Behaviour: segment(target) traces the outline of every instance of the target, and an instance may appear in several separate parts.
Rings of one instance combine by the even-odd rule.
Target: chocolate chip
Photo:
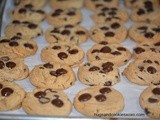
[[[55,50],[60,50],[61,48],[61,46],[56,46],[58,45],[54,46],[51,48]]]
[[[24,14],[28,11],[26,9],[22,8],[21,9],[20,8],[18,12],[21,14]]]
[[[85,94],[80,95],[78,99],[80,102],[85,102],[91,99],[92,96],[88,93],[83,93]]]
[[[20,21],[16,20],[12,21],[13,24],[20,24]]]
[[[111,66],[105,66],[104,68],[103,66],[103,70],[106,74],[107,71],[107,73],[111,71],[113,71],[113,67]]]
[[[101,60],[99,56],[95,56],[96,61],[97,60]]]
[[[159,65],[159,62],[157,61],[153,61],[158,65]]]
[[[60,13],[59,12],[55,12],[54,13],[53,12],[51,16],[53,17],[56,17],[60,15]]]
[[[147,38],[153,38],[154,34],[155,33],[149,32],[148,32],[143,35]]]
[[[49,63],[47,63],[43,65],[44,67],[49,69],[53,68],[53,65]]]
[[[143,66],[140,66],[138,67],[141,72],[145,69],[144,68]]]
[[[65,28],[73,28],[75,26],[71,25],[66,25]]]
[[[14,36],[10,39],[13,40],[20,40],[21,38],[22,37],[18,37],[21,35],[17,36]],[[17,32],[17,34],[18,34],[18,33]]]
[[[96,66],[92,66],[89,70],[90,71],[96,71],[100,70],[100,68]]]
[[[64,105],[63,101],[58,98],[55,99],[51,101],[53,102],[51,102],[54,106],[58,107],[62,107]]]
[[[102,0],[105,2],[112,2],[112,0]]]
[[[126,51],[126,48],[122,47],[118,47],[117,50],[122,51]]]
[[[59,76],[67,73],[67,70],[63,69],[64,68],[60,68],[56,70],[56,74]]]
[[[99,102],[103,102],[107,100],[105,99],[107,99],[105,95],[101,94],[96,96],[95,95],[95,99]]]
[[[92,53],[101,52],[97,49],[93,49],[91,53],[94,54]]]
[[[3,86],[0,82],[0,90],[1,88],[2,90]]]
[[[55,12],[60,13],[64,11],[61,9],[56,9]]]
[[[43,104],[49,103],[50,101],[50,99],[49,98],[41,97],[40,99],[39,97],[39,102]]]
[[[109,30],[109,28],[105,26],[101,27],[100,29],[104,31]]]
[[[8,87],[4,88],[1,90],[1,95],[5,97],[10,96],[14,91],[14,90]]]
[[[112,84],[112,82],[110,81],[108,81],[104,83],[104,86],[111,86]]]
[[[158,101],[158,99],[152,98],[148,98],[148,102],[153,103],[157,103]]]
[[[68,12],[67,15],[72,16],[76,15],[74,11],[70,11],[72,12]]]
[[[45,12],[41,10],[36,10],[36,12],[41,14],[45,14]]]
[[[61,32],[57,29],[59,28],[55,28],[50,32],[53,33],[59,33]]]
[[[110,53],[111,52],[111,48],[107,46],[105,46],[101,48],[100,52],[105,53]]]
[[[100,91],[99,89],[100,93],[104,94],[112,92],[111,91],[111,89],[107,87],[103,87],[105,88],[101,88]]]
[[[50,75],[57,77],[58,77],[57,73],[55,72],[57,71],[50,71]]]
[[[71,54],[77,54],[79,51],[77,49],[74,49],[67,51]]]
[[[146,31],[148,28],[147,26],[140,26],[142,27],[138,27],[137,29]]]
[[[104,5],[102,4],[95,4],[95,7],[98,8]]]
[[[151,66],[147,68],[147,70],[150,74],[154,74],[158,71],[153,67]]]
[[[106,13],[102,12],[97,15],[99,16],[105,16],[105,14]]]
[[[108,7],[104,7],[100,10],[104,12],[109,10],[109,8]]]
[[[111,11],[107,13],[110,15],[114,15],[118,14],[114,11]]]
[[[98,44],[106,45],[109,43],[105,41],[103,41]]]
[[[160,28],[153,28],[152,30],[156,32],[160,32]]]
[[[149,114],[150,112],[146,107],[144,110],[146,114]]]
[[[16,41],[12,41],[14,42],[10,42],[9,45],[13,47],[15,47],[19,45]]]
[[[6,63],[6,67],[7,67],[11,69],[15,67],[16,65],[16,63],[12,62],[8,62]]]
[[[46,96],[46,93],[42,91],[38,91],[40,92],[37,92],[33,95],[37,98],[42,98]]]
[[[35,24],[28,24],[28,28],[32,29],[36,29],[37,27],[37,25]]]
[[[67,57],[68,59],[68,55],[64,52],[60,52],[59,54],[58,52],[58,57],[62,60],[66,59]]]
[[[0,43],[7,43],[11,41],[8,39],[2,39],[1,41],[0,39]]]
[[[140,47],[136,47],[135,49],[134,47],[134,50],[136,54],[139,54],[146,51],[144,49]]]
[[[34,8],[33,7],[33,5],[31,4],[26,4],[24,7],[28,9]]]
[[[60,33],[63,35],[69,35],[70,33],[70,31],[68,30],[64,30]]]
[[[111,23],[111,28],[114,29],[116,29],[120,27],[120,24],[116,22],[112,24]]]
[[[110,53],[113,55],[121,55],[121,53],[117,51],[115,51]]]
[[[152,92],[152,93],[156,95],[160,95],[160,88],[157,87],[153,89]]]
[[[34,49],[34,46],[33,45],[29,43],[25,43],[24,45],[25,47],[30,49]]]
[[[107,37],[114,37],[116,35],[112,32],[106,32],[105,35]]]
[[[5,65],[3,61],[0,61],[0,69],[2,69],[6,66]]]
[[[152,63],[152,61],[150,60],[144,60],[143,63]]]
[[[106,62],[102,64],[102,66],[103,68],[111,66],[111,67],[115,65],[111,62]]]
[[[85,32],[83,31],[76,31],[76,34],[79,35],[85,35]]]
[[[140,8],[137,12],[138,15],[142,15],[146,13],[145,12],[144,10]]]
[[[160,46],[160,42],[158,42],[153,45],[155,46]]]

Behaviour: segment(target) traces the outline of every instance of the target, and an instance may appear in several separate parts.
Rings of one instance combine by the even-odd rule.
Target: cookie
[[[54,9],[67,9],[74,8],[79,9],[83,7],[83,0],[51,0],[50,3],[51,7]]]
[[[98,61],[94,61],[86,63],[83,65],[79,67],[78,72],[78,77],[81,82],[87,85],[94,86],[102,85],[103,86],[110,86],[115,84],[120,81],[120,78],[118,70],[118,66],[117,66],[113,63],[109,61],[104,60],[100,60]]]
[[[148,56],[150,57],[140,58],[142,59],[137,59],[128,65],[123,72],[123,73],[129,81],[130,81],[136,84],[141,85],[145,85],[145,86],[153,84],[155,85],[160,84],[160,78],[159,80],[160,70],[160,61],[158,56],[156,57],[155,55],[154,57]]]
[[[76,79],[75,75],[71,67],[68,66],[68,65],[56,63],[48,63],[44,64],[36,65],[29,75],[30,81],[34,86],[39,87],[48,87],[56,89],[64,89],[68,88],[73,85]]]
[[[95,23],[105,23],[109,21],[116,20],[123,22],[126,22],[128,20],[128,16],[127,12],[126,12],[120,8],[118,7],[102,7],[101,10],[96,11],[91,17]]]
[[[47,15],[46,19],[48,22],[50,24],[57,27],[61,27],[69,24],[70,25],[75,25],[80,23],[82,19],[82,12],[81,14],[80,10],[75,9],[71,8],[69,9],[65,9],[67,10],[61,9],[56,9],[52,12]]]
[[[78,66],[83,62],[84,54],[83,50],[79,47],[73,44],[66,42],[57,42],[59,43],[55,43],[51,44],[48,46],[42,49],[41,53],[41,57],[42,61],[47,62],[57,62],[62,64],[66,64],[73,67]]]
[[[160,20],[160,13],[159,15],[160,11],[160,8],[158,7],[154,7],[151,3],[150,5],[146,5],[145,7],[138,8],[133,10],[131,14],[131,19],[135,22],[148,22],[160,25],[159,18]]]
[[[41,1],[37,0],[15,0],[14,4],[16,5],[14,6],[28,6],[35,9],[42,9],[45,5],[47,1],[45,0],[39,0]]]
[[[122,111],[124,107],[124,99],[121,93],[116,90],[115,89],[110,87],[96,86],[97,87],[94,86],[90,87],[89,87],[82,90],[75,96],[74,101],[74,106],[78,112],[79,112],[87,116],[94,117],[107,117],[105,118],[113,117],[111,116]]]
[[[0,56],[0,79],[3,80],[7,80],[11,81],[16,80],[21,80],[27,77],[29,73],[29,69],[28,68],[26,64],[25,66],[23,59],[21,58],[19,58],[13,55],[2,55],[4,56]]]
[[[147,56],[151,56],[153,55],[157,56],[155,55],[159,56],[160,54],[160,42],[144,42],[140,44],[139,44],[133,49],[134,53],[133,54],[133,58],[143,58]]]
[[[0,111],[6,111],[18,109],[21,107],[22,100],[24,99],[25,95],[25,91],[17,84],[13,82],[5,81],[1,81],[0,79]]]
[[[135,23],[129,30],[129,34],[130,38],[136,41],[137,42],[153,42],[160,41],[160,26],[154,24],[148,23]]]
[[[127,35],[127,30],[124,25],[124,24],[118,21],[114,20],[111,22],[102,24],[98,24],[94,26],[90,29],[89,34],[92,40],[93,40],[98,43],[104,41],[108,42],[109,43],[120,43],[124,41]]]
[[[38,47],[35,41],[34,41],[30,39],[22,39],[21,37],[15,36],[11,38],[3,37],[0,38],[0,55],[13,54],[20,57],[24,58],[28,56],[34,55],[36,52]]]
[[[147,115],[152,118],[159,119],[160,119],[160,103],[159,105],[160,101],[160,86],[151,86],[147,88],[141,93],[139,103],[140,101],[140,105]]]
[[[17,6],[12,12],[10,16],[11,19],[13,20],[26,21],[36,23],[42,22],[44,20],[45,16],[45,12],[39,9],[39,10],[34,9],[32,6]]]
[[[130,51],[123,47],[122,45],[118,44],[108,44],[105,42],[101,42],[100,44],[96,44],[91,47],[93,48],[90,48],[87,52],[87,56],[89,61],[100,60],[107,60],[107,61],[109,60],[113,62],[114,63],[119,66],[123,65],[129,61],[131,57],[131,55]]]
[[[34,23],[28,22],[27,21],[21,22],[19,20],[15,20],[13,21],[11,22],[13,23],[8,24],[5,29],[5,35],[8,37],[18,36],[26,38],[34,38],[39,36],[42,35],[42,31],[39,25]]]
[[[46,34],[45,32],[45,37],[48,42],[50,43],[54,43],[60,41],[67,41],[72,43],[73,44],[79,45],[79,44],[83,43],[87,40],[88,36],[88,34],[87,30],[83,27],[79,25],[74,25],[76,26],[71,25],[67,25],[63,27],[56,27],[47,29]]]
[[[52,116],[56,116],[65,117],[69,116],[69,115],[72,110],[72,104],[68,97],[67,96],[63,91],[51,89],[52,88],[38,88],[40,89],[36,89],[31,92],[27,93],[27,94],[24,100],[23,99],[22,107],[25,112],[30,115],[35,115]]]
[[[85,0],[84,4],[85,2],[85,7],[91,10],[96,11],[100,9],[101,7],[106,6],[113,6],[111,7],[116,6],[118,6],[119,2],[119,0]]]

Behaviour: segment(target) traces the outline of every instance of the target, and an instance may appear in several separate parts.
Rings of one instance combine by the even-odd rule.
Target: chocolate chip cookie
[[[25,95],[25,91],[17,84],[13,82],[5,81],[1,81],[0,79],[0,111],[6,111],[18,109],[21,107],[22,100],[24,99]]]
[[[85,42],[87,39],[88,38],[88,34],[87,30],[83,27],[79,25],[66,25],[63,27],[58,27],[50,28],[46,31],[45,36],[46,40],[50,43],[54,43],[60,41],[67,41],[72,43],[78,45]]]
[[[47,18],[48,23],[54,26],[59,27],[64,26],[69,24],[71,25],[75,25],[80,23],[82,19],[82,15],[80,11],[80,10],[75,9],[71,8],[69,9],[65,9],[67,10],[61,9],[56,9],[52,12],[48,14],[46,20]]]
[[[83,50],[79,47],[73,44],[66,42],[57,42],[59,43],[55,43],[51,44],[48,46],[42,49],[41,53],[41,57],[42,61],[47,62],[57,62],[62,64],[66,64],[73,67],[78,66],[83,62],[84,54]]]
[[[100,60],[111,60],[111,61],[119,66],[123,65],[129,61],[131,57],[131,55],[130,51],[126,49],[126,48],[119,44],[108,44],[104,42],[100,42],[102,43],[96,44],[89,49],[87,53],[87,56],[89,61]]]
[[[22,107],[25,112],[30,115],[35,115],[52,116],[56,116],[65,117],[69,116],[69,115],[72,110],[72,104],[68,97],[67,96],[63,91],[51,89],[52,88],[38,88],[40,89],[35,89],[34,91],[27,93],[27,94],[24,100],[23,99]]]
[[[140,102],[141,107],[142,107],[147,115],[152,118],[159,119],[160,119],[160,103],[159,105],[160,101],[160,86],[151,86],[147,88],[141,93],[139,102]]]
[[[121,93],[116,90],[115,89],[110,87],[96,86],[97,87],[93,86],[82,90],[75,96],[74,101],[74,106],[78,112],[79,112],[87,116],[94,117],[101,117],[108,118],[112,117],[112,115],[122,111],[124,107],[124,99]]]

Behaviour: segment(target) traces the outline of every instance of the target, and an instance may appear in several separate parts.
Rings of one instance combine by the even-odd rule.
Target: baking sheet
[[[124,110],[118,115],[114,117],[121,118],[147,118],[147,117],[144,113],[139,104],[139,97],[140,93],[147,87],[137,85],[130,82],[123,76],[121,74],[124,69],[127,65],[126,65],[119,68],[120,69],[120,73],[121,81],[112,87],[114,88],[122,93],[124,97],[125,101],[125,105]],[[38,45],[38,50],[36,54],[25,59],[25,64],[27,64],[29,68],[30,72],[32,70],[35,65],[43,63],[40,57],[41,49],[48,45],[48,44],[45,40],[45,39],[44,35],[33,40],[36,41]],[[78,80],[77,73],[78,68],[77,66],[74,70],[76,74],[77,79],[76,83],[73,86],[66,90],[64,90],[65,92],[69,97],[72,102],[73,102],[74,97],[78,92],[84,88],[88,87],[87,86],[83,84]],[[11,0],[7,0],[4,12],[4,14],[2,22],[2,27],[1,29],[2,31],[1,35],[4,36],[4,31],[7,24],[11,22],[9,15],[14,8],[13,1]],[[83,20],[81,24],[83,26],[87,29],[89,30],[94,24],[94,23],[90,17],[93,13],[90,11],[82,7],[81,11],[83,15]],[[14,119],[13,118],[13,117],[17,118],[21,116],[22,117],[23,115],[25,119],[26,117],[26,113],[21,109],[5,112],[0,112],[0,118],[5,118],[5,117]],[[33,90],[35,87],[31,85],[28,78],[25,79],[21,81],[16,81],[17,85],[18,84],[25,89],[24,90],[28,92]],[[136,44],[136,43],[127,38],[125,42],[122,43],[123,46],[127,48],[132,52],[134,46],[135,48]],[[90,38],[86,42],[79,46],[85,51],[85,54],[90,47],[95,44]],[[85,117],[80,113],[76,111],[73,106],[72,112],[69,117],[74,117],[78,118]],[[49,25],[46,21],[43,21],[41,25],[44,32],[45,32],[47,28],[51,27],[53,26]],[[49,6],[48,3],[43,10],[47,13],[52,10]],[[132,22],[130,20],[124,25],[128,28],[131,26]],[[130,10],[125,8],[122,3],[122,1],[120,1],[120,7],[124,8],[129,14]],[[87,57],[85,56],[84,62],[87,62]]]

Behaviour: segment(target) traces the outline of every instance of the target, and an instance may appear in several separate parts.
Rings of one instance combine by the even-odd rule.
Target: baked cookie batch
[[[114,114],[122,112],[125,106],[125,101],[123,95],[111,86],[118,84],[121,80],[121,74],[118,68],[129,63],[129,64],[124,70],[122,74],[131,82],[143,86],[148,86],[141,94],[139,98],[140,105],[147,115],[152,118],[160,118],[160,48],[160,6],[159,0],[124,0],[124,5],[130,9],[131,13],[129,14],[119,6],[120,0],[52,0],[48,1],[44,0],[15,0],[15,9],[9,13],[11,21],[6,27],[4,32],[5,36],[0,37],[0,111],[6,111],[18,109],[22,107],[25,112],[30,115],[61,116],[65,117],[69,116],[74,106],[77,111],[85,116],[96,117],[100,114],[104,117],[109,118],[114,117]],[[38,48],[36,38],[44,34],[44,36],[49,45],[43,48],[40,54],[41,60],[45,63],[36,65],[30,72],[28,67],[24,62],[25,58],[36,54]],[[90,86],[80,91],[74,96],[74,101],[70,100],[63,90],[67,89],[75,84],[76,80],[76,75],[72,68],[79,67],[78,69],[77,76],[79,81],[84,84]],[[83,15],[81,11],[82,6],[94,13],[90,17],[95,24],[88,30],[80,24],[83,19]],[[14,81],[26,79],[28,77],[35,89],[30,92],[26,92],[17,84]],[[80,45],[85,43],[89,37],[96,43],[90,47],[86,53],[88,62],[84,63],[85,52]],[[131,52],[120,43],[125,41],[127,37],[136,42],[137,46]],[[41,24],[45,20],[50,26],[46,31],[42,31]],[[124,24],[130,19],[134,22],[131,27],[127,29]],[[51,12],[44,12],[43,9],[46,4],[50,4]]]

